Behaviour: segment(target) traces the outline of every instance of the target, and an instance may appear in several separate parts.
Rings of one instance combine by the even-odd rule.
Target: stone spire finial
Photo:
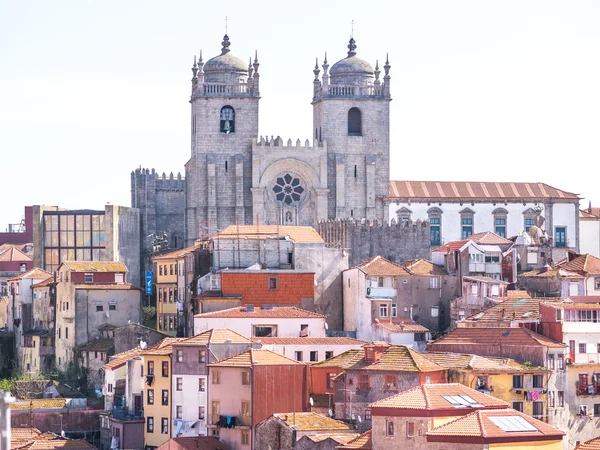
[[[197,78],[198,68],[197,66],[196,55],[194,55],[194,61],[192,69],[193,75],[193,80],[196,80]]]
[[[223,55],[229,52],[230,50],[229,48],[231,44],[229,38],[227,34],[225,34],[222,43],[222,52],[221,54]]]
[[[204,63],[202,57],[202,50],[200,50],[199,55],[198,64],[198,68],[201,73],[203,70]]]
[[[323,65],[322,65],[324,73],[324,76],[328,74],[328,70],[329,66],[327,59],[327,52],[325,52],[325,55]]]
[[[313,72],[315,75],[315,81],[318,81],[318,77],[319,77],[320,70],[318,66],[318,56],[316,59],[315,67],[313,71]]]
[[[259,64],[257,56],[257,50],[255,50],[255,57],[253,65],[254,68],[254,72],[255,76],[258,76],[258,69],[260,64]]]
[[[389,71],[391,67],[391,66],[389,63],[389,56],[387,52],[386,54],[386,61],[384,66],[385,74],[386,77],[389,77]]]
[[[355,51],[357,47],[355,43],[355,41],[353,37],[350,37],[349,43],[347,47],[348,47],[349,51],[348,52],[348,57],[351,57],[356,55],[356,53]]]
[[[378,60],[376,60],[376,64],[374,72],[375,78],[374,84],[378,85],[382,82],[379,81],[379,77],[381,72],[378,65]]]
[[[252,76],[253,70],[252,63],[252,59],[250,56],[249,60],[248,73],[248,77],[251,78]]]

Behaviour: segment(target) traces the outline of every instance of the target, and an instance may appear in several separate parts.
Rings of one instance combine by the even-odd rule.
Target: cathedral
[[[354,38],[349,40],[347,56],[330,67],[326,58],[321,67],[315,64],[313,86],[313,120],[312,141],[283,142],[281,138],[259,137],[260,72],[257,56],[248,64],[231,53],[229,36],[223,37],[221,53],[205,62],[200,58],[192,67],[191,120],[191,156],[185,167],[185,243],[190,246],[197,238],[205,238],[232,224],[314,225],[323,220],[349,218],[383,219],[388,216],[384,206],[384,198],[389,193],[389,172],[390,142],[389,138],[390,64],[386,59],[381,80],[381,70],[358,57]]]

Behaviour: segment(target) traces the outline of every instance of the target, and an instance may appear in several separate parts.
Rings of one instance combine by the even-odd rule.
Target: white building
[[[194,318],[194,326],[195,334],[214,328],[228,328],[246,337],[326,337],[326,316],[294,307],[268,307],[258,308],[248,305],[224,310],[198,314]]]
[[[584,210],[581,210],[579,214],[580,246],[580,252],[583,254],[587,253],[600,258],[600,208],[592,208],[590,204],[590,207]]]
[[[450,242],[468,238],[472,234],[484,231],[492,231],[503,237],[515,236],[534,225],[535,216],[538,212],[545,220],[543,228],[555,247],[572,249],[578,251],[580,246],[579,229],[579,197],[575,194],[560,190],[542,183],[453,182],[407,181],[392,181],[386,203],[389,221],[410,220],[429,220],[431,225],[431,245],[438,246]]]
[[[254,342],[260,344],[262,350],[270,350],[281,355],[297,361],[312,362],[317,362],[329,359],[351,349],[360,349],[368,342],[346,337],[265,337],[263,338],[253,338]]]

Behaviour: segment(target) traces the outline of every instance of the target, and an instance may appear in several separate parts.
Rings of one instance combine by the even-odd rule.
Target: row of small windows
[[[427,212],[430,225],[430,243],[432,246],[441,245],[441,221],[442,211],[438,208],[433,208]],[[460,213],[461,235],[461,239],[466,239],[474,234],[474,212],[470,210],[466,210]],[[502,208],[492,212],[494,221],[494,232],[503,238],[507,238],[507,220],[508,212]],[[555,227],[555,240],[554,245],[557,247],[566,247],[566,227]],[[396,212],[398,222],[406,222],[410,220],[412,213],[408,208],[404,207]],[[535,224],[534,215],[528,212],[524,213],[524,229],[527,234]]]

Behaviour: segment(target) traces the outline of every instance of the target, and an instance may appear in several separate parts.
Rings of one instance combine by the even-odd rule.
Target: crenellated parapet
[[[311,146],[310,142],[307,138],[303,143],[299,138],[294,142],[289,138],[284,146],[284,140],[279,136],[275,137],[263,136],[259,136],[253,143],[253,148],[278,147],[284,147],[278,150],[292,149],[296,150],[301,149],[309,149],[322,148],[327,149],[327,145],[326,141],[315,141],[316,146]]]
[[[179,190],[183,191],[185,182],[184,179],[179,171],[176,176],[172,171],[168,176],[164,171],[160,175],[154,168],[150,169],[141,167],[131,172],[132,190],[135,188],[139,189],[150,188],[154,190]]]

